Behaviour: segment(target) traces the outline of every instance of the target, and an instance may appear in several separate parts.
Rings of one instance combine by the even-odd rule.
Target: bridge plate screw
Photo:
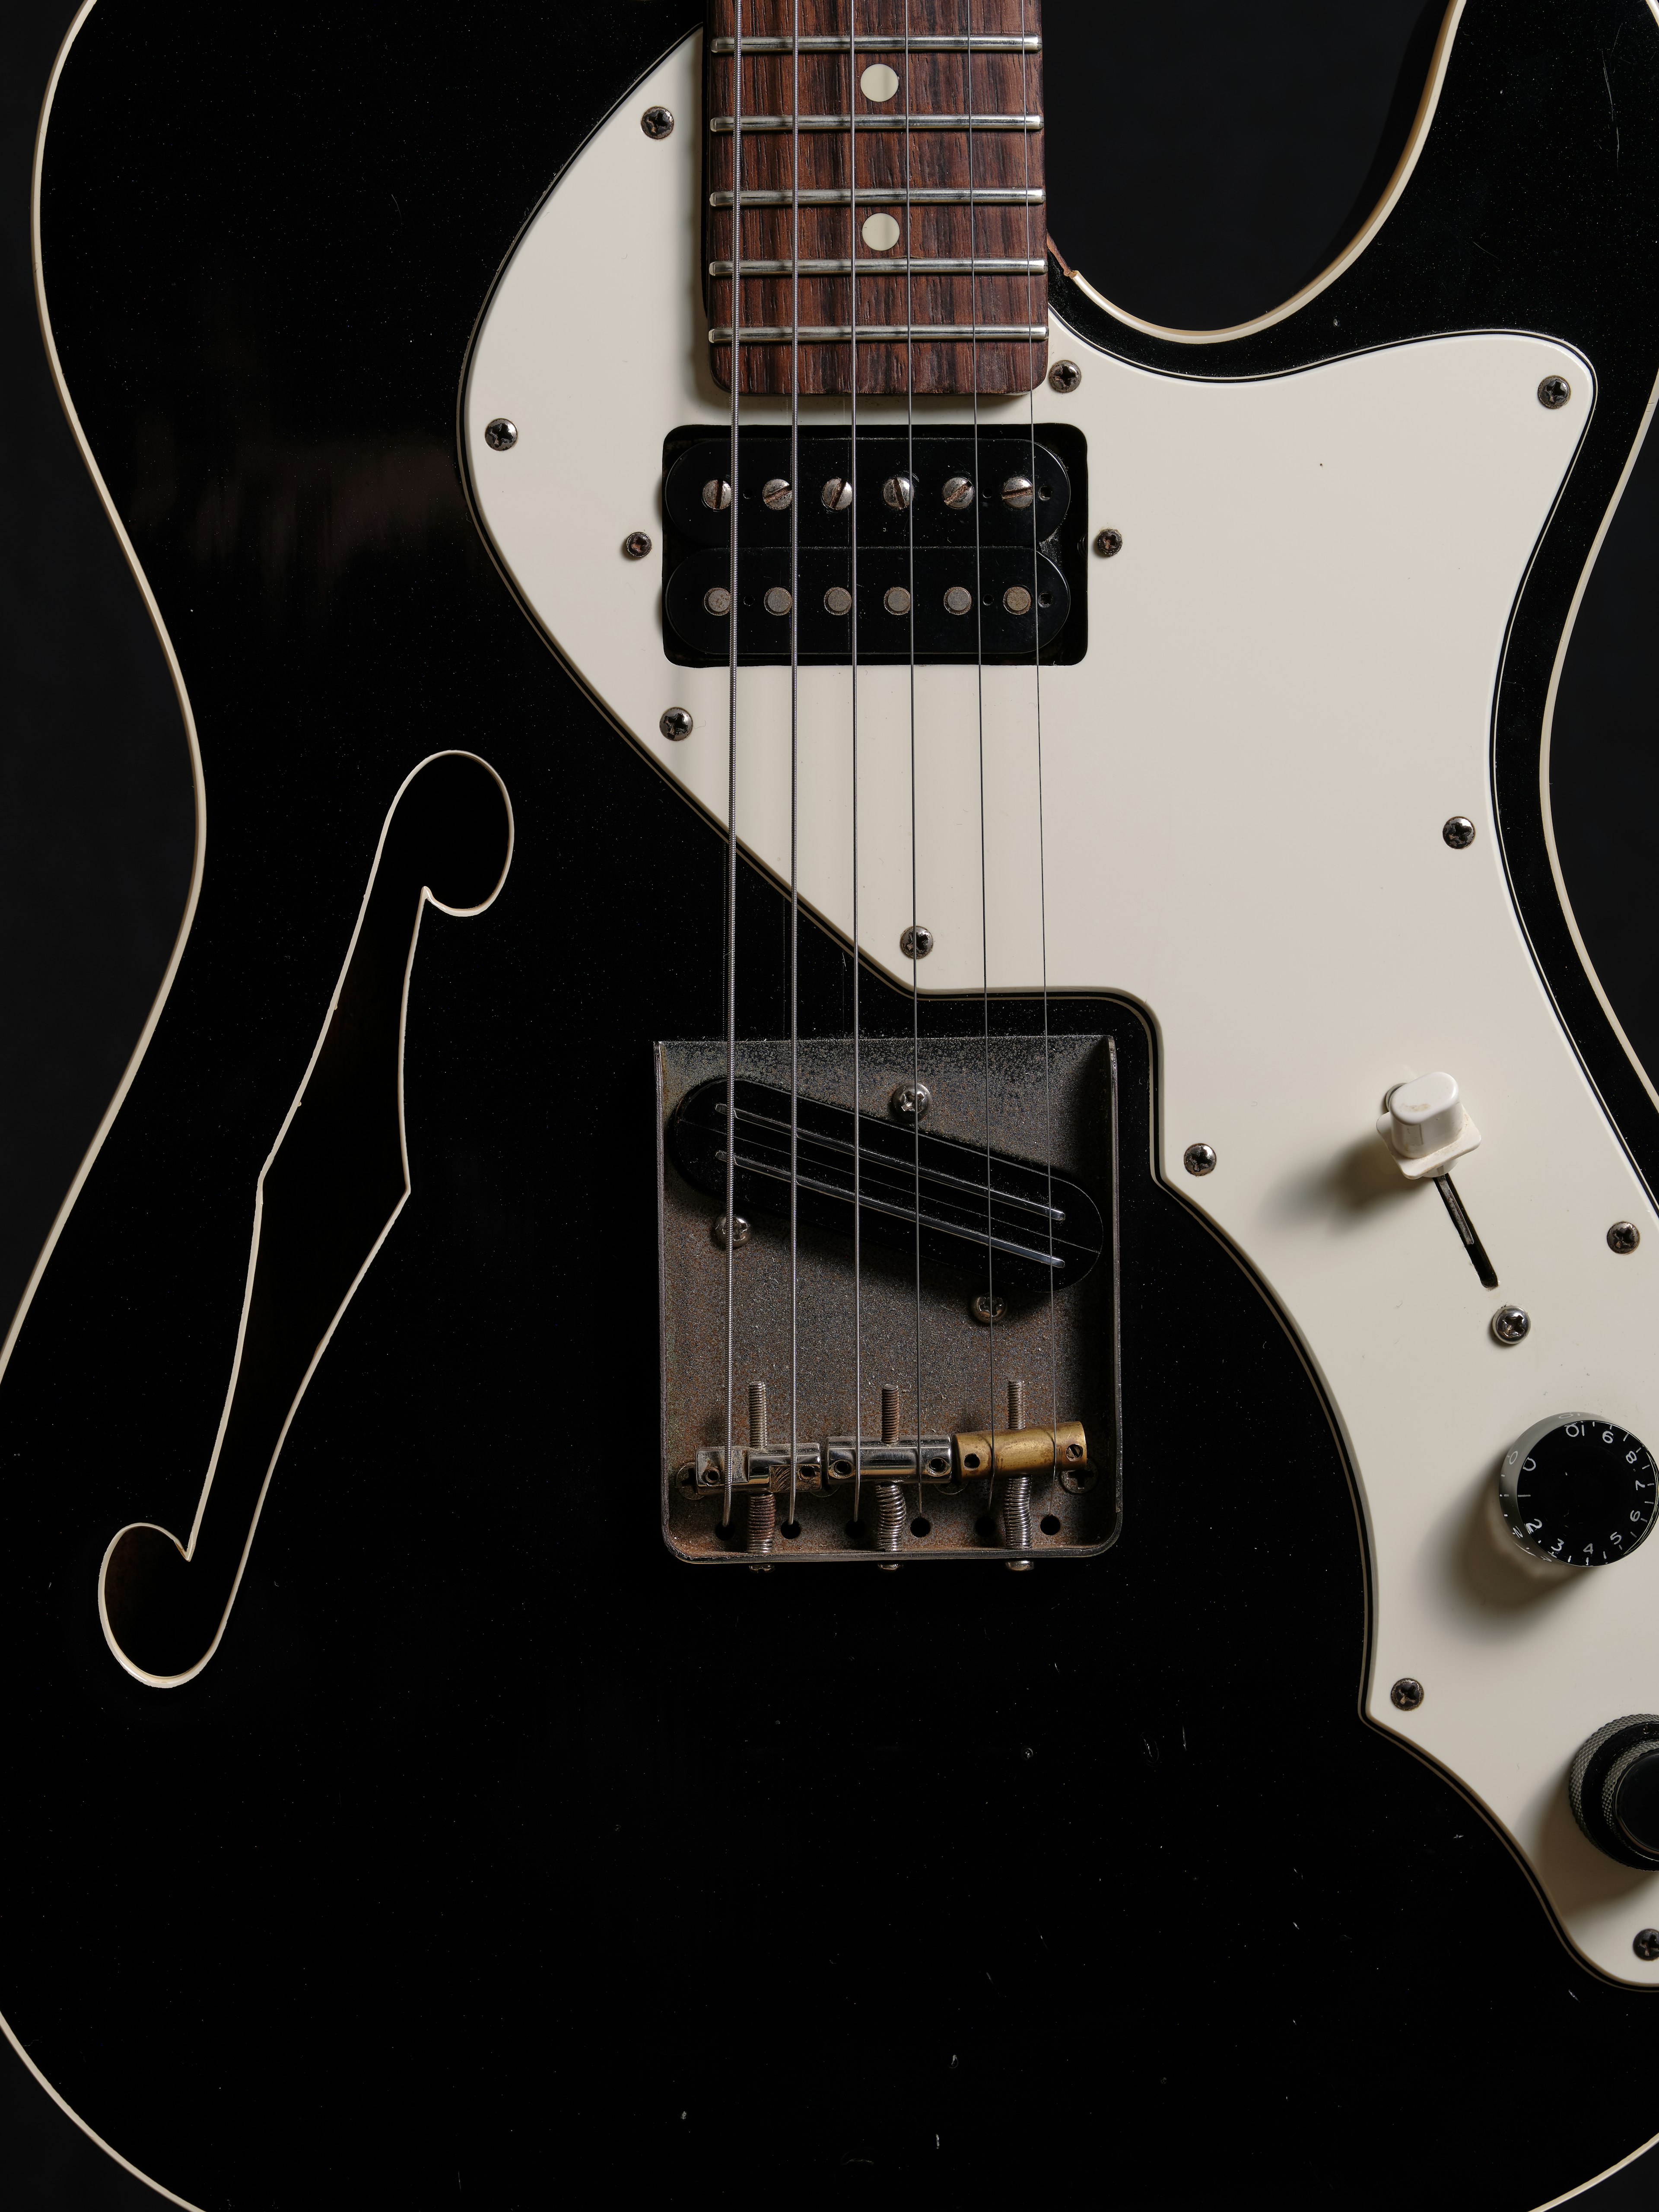
[[[1409,1711],[1417,1710],[1425,1702],[1425,1693],[1423,1685],[1417,1680],[1408,1677],[1400,1679],[1394,1683],[1389,1692],[1391,1702],[1399,1710]]]
[[[1122,533],[1115,527],[1106,527],[1097,532],[1093,542],[1095,552],[1102,557],[1113,557],[1122,550],[1123,539]]]
[[[926,1083],[906,1082],[895,1088],[890,1097],[890,1110],[901,1121],[921,1121],[928,1114],[932,1101],[931,1090]]]
[[[1542,380],[1537,389],[1537,397],[1540,404],[1548,410],[1556,410],[1565,404],[1571,396],[1571,388],[1567,380],[1560,375],[1551,375]]]
[[[1055,362],[1049,370],[1048,381],[1052,388],[1063,394],[1069,394],[1079,387],[1082,379],[1082,372],[1079,364],[1068,359],[1062,359]]]
[[[498,416],[487,424],[483,434],[486,444],[495,452],[505,452],[515,445],[519,434],[516,425],[508,418]]]
[[[982,1291],[971,1298],[969,1310],[970,1318],[982,1325],[989,1325],[1002,1321],[1006,1314],[1006,1300]]]
[[[1213,1171],[1217,1164],[1217,1154],[1214,1148],[1207,1143],[1199,1142],[1188,1145],[1183,1154],[1183,1165],[1188,1172],[1195,1176],[1206,1176]]]
[[[1611,1224],[1607,1232],[1607,1242],[1611,1250],[1621,1255],[1627,1255],[1636,1249],[1640,1241],[1640,1232],[1636,1224],[1629,1220],[1620,1220]]]
[[[1659,1929],[1649,1927],[1639,1930],[1632,1942],[1632,1950],[1638,1959],[1650,1963],[1659,1959]]]
[[[1447,846],[1455,850],[1464,850],[1473,843],[1476,834],[1475,826],[1468,817],[1459,815],[1449,818],[1443,826],[1443,838]]]
[[[753,1231],[750,1223],[739,1215],[735,1220],[735,1232],[732,1238],[733,1249],[742,1249],[750,1239]],[[726,1218],[723,1213],[714,1221],[711,1232],[714,1243],[723,1250],[726,1247]]]
[[[642,131],[652,141],[661,141],[672,135],[675,126],[675,118],[671,110],[665,106],[653,106],[645,110],[641,120]]]
[[[628,557],[634,560],[640,560],[648,556],[653,549],[653,540],[644,531],[635,531],[623,540],[623,550]]]
[[[689,738],[694,727],[693,718],[689,711],[680,707],[671,707],[664,711],[659,719],[659,729],[662,735],[670,740],[678,741]]]
[[[908,957],[921,959],[928,957],[933,948],[934,939],[933,931],[927,925],[914,924],[902,930],[899,942],[902,952]]]
[[[1491,1325],[1493,1335],[1499,1343],[1508,1346],[1518,1343],[1528,1334],[1531,1325],[1529,1316],[1524,1310],[1514,1305],[1504,1305],[1493,1315]]]

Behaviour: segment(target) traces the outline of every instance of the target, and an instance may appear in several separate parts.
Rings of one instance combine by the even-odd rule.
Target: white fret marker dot
[[[900,226],[893,216],[881,211],[867,217],[861,227],[861,234],[866,246],[874,252],[884,252],[895,246],[900,236]]]
[[[860,81],[861,89],[868,100],[875,103],[882,103],[892,100],[899,87],[899,78],[896,72],[886,64],[873,64],[864,71]]]

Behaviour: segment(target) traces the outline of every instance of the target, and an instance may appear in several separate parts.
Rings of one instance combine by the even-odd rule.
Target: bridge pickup
[[[1083,1279],[1101,1256],[1106,1237],[1100,1207],[1080,1183],[1048,1168],[901,1127],[881,1117],[803,1097],[797,1103],[796,1164],[791,1167],[789,1091],[740,1079],[736,1086],[734,1202],[742,1214],[789,1218],[793,1185],[801,1222],[851,1237],[855,1182],[863,1237],[909,1252],[920,1243],[923,1257],[993,1282],[997,1291],[1065,1289]],[[697,1189],[724,1200],[726,1172],[727,1117],[724,1079],[714,1079],[690,1091],[674,1116],[669,1134],[670,1152],[682,1175]]]

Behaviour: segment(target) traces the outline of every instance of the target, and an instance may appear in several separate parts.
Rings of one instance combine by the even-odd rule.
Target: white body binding
[[[1122,554],[1092,564],[1087,657],[1040,675],[1045,902],[1038,902],[1037,683],[1028,668],[983,673],[988,945],[981,947],[978,707],[972,669],[918,672],[916,915],[934,931],[929,989],[1036,993],[1045,980],[1051,993],[1124,993],[1147,1009],[1160,1053],[1154,1171],[1242,1255],[1278,1302],[1328,1395],[1357,1480],[1369,1544],[1373,1606],[1364,1712],[1451,1772],[1513,1842],[1573,1944],[1609,1977],[1659,1985],[1631,1939],[1659,1916],[1659,1881],[1601,1856],[1572,1822],[1564,1779],[1576,1748],[1606,1720],[1659,1708],[1659,1537],[1618,1566],[1533,1578],[1487,1524],[1500,1455],[1542,1413],[1587,1406],[1659,1446],[1659,1223],[1551,1007],[1507,888],[1492,817],[1489,730],[1508,617],[1594,405],[1592,369],[1562,345],[1512,333],[1438,338],[1261,381],[1186,381],[1121,365],[1054,323],[1050,353],[1082,365],[1076,393],[1036,392],[1035,418],[1077,423],[1089,439],[1090,526],[1121,529]],[[659,526],[661,436],[680,423],[728,423],[729,399],[711,383],[699,286],[699,45],[694,38],[668,58],[588,143],[519,240],[480,324],[463,399],[463,434],[478,508],[501,566],[532,613],[625,733],[718,823],[726,818],[727,676],[665,659],[659,555],[629,563],[623,536]],[[902,669],[859,676],[860,940],[870,957],[908,987],[898,938],[911,917],[908,682]],[[801,674],[802,896],[843,936],[851,922],[849,672],[811,668]],[[1483,1290],[1434,1190],[1403,1180],[1375,1132],[1390,1085],[1441,1066],[1454,1071],[1484,1141],[1457,1165],[1459,1188],[1502,1285]],[[751,855],[788,880],[788,670],[740,676],[739,835]],[[1126,1512],[1158,1472],[1158,1406],[1126,1405]],[[1520,1346],[1494,1341],[1492,1313],[1512,1300],[1533,1319]],[[986,428],[1023,428],[1025,398],[981,402]],[[637,115],[658,103],[681,119],[671,140],[647,142]],[[690,709],[696,733],[678,744],[657,734],[665,706]],[[1194,1139],[1217,1148],[1217,1171],[1194,1182],[1181,1160]],[[1621,1217],[1641,1227],[1640,1250],[1616,1256],[1604,1234]],[[496,414],[519,425],[516,447],[492,453],[481,433]],[[1461,812],[1478,825],[1469,850],[1449,849],[1440,826]],[[1407,1675],[1427,1689],[1419,1711],[1395,1711],[1389,1687]],[[1260,1496],[1261,1549],[1291,1504]],[[1557,412],[1534,395],[1557,373],[1573,388]],[[918,419],[965,420],[957,401],[918,404]],[[744,421],[787,421],[787,401],[754,401]],[[860,402],[861,421],[902,421],[902,404]],[[845,421],[846,402],[805,404],[806,421]]]

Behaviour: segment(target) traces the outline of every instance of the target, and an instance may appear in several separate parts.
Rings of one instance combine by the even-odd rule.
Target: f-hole
[[[403,1100],[404,1042],[410,987],[426,907],[460,920],[484,912],[501,890],[512,857],[514,820],[506,787],[489,765],[472,754],[449,751],[424,760],[399,787],[385,819],[357,922],[311,1060],[258,1180],[244,1308],[220,1427],[187,1540],[150,1522],[129,1524],[111,1539],[99,1576],[100,1617],[113,1656],[139,1681],[174,1687],[200,1673],[221,1643],[276,1461],[302,1395],[349,1302],[410,1194]]]

